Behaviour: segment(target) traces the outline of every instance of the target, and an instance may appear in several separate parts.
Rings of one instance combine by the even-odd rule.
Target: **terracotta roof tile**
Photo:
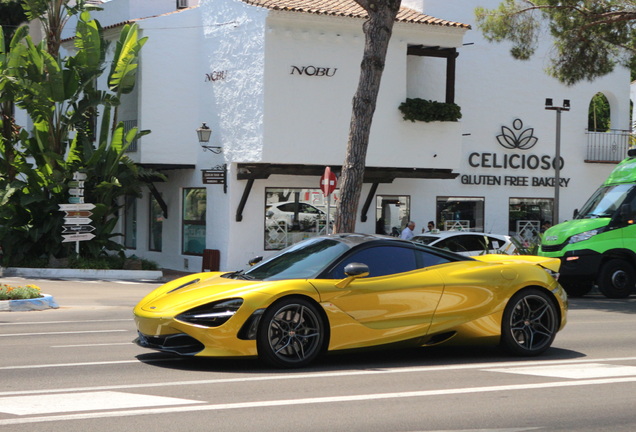
[[[244,3],[273,10],[287,11],[356,18],[367,18],[367,14],[365,10],[353,0],[242,0]],[[402,6],[395,20],[399,22],[417,23],[470,29],[470,25],[436,18]]]

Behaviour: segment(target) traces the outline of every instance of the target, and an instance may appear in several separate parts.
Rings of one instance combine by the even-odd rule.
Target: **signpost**
[[[320,181],[320,187],[322,191],[324,196],[327,197],[326,227],[326,232],[329,233],[330,221],[330,206],[331,200],[330,196],[336,188],[337,182],[337,178],[335,173],[331,172],[330,167],[326,167],[323,175]]]
[[[59,209],[65,213],[63,229],[62,242],[76,242],[76,253],[79,254],[79,242],[93,239],[95,235],[90,233],[96,229],[90,225],[93,221],[90,218],[95,205],[91,203],[84,203],[84,186],[87,175],[86,173],[75,172],[73,175],[73,180],[68,183],[70,197],[69,198],[69,204],[60,204]]]

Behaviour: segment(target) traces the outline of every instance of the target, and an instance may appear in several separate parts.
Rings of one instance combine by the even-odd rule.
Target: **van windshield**
[[[606,217],[611,218],[624,202],[627,196],[636,186],[632,184],[621,184],[610,186],[604,186],[597,190],[581,209],[576,219],[597,218]]]

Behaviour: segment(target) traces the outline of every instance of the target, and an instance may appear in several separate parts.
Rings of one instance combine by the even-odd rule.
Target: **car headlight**
[[[194,308],[176,316],[175,319],[185,322],[204,327],[217,327],[228,321],[238,310],[243,303],[243,299],[236,298],[208,304]]]
[[[587,240],[596,235],[601,231],[597,229],[593,229],[595,230],[591,230],[571,236],[568,242],[571,244]]]

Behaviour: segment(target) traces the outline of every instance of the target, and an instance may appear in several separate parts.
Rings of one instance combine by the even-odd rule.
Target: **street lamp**
[[[555,172],[553,216],[552,225],[558,224],[559,212],[560,174],[561,162],[560,149],[561,125],[561,111],[570,111],[570,100],[564,98],[562,106],[558,107],[553,105],[553,99],[549,98],[545,98],[545,110],[552,110],[556,111],[556,126],[555,157],[554,166]]]
[[[216,154],[220,154],[222,151],[222,147],[218,146],[212,146],[206,145],[209,141],[211,136],[212,130],[205,124],[207,123],[202,123],[202,126],[196,129],[197,134],[200,144],[204,151],[208,150]]]

